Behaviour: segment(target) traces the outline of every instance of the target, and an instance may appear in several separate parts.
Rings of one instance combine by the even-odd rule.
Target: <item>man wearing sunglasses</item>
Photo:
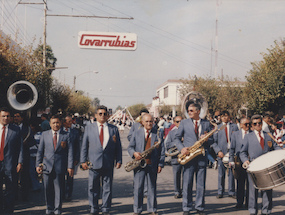
[[[174,184],[174,198],[180,198],[182,197],[181,180],[182,164],[181,166],[177,160],[177,155],[171,157],[171,162],[173,170]],[[182,117],[180,116],[176,116],[174,119],[174,123],[175,125],[168,134],[165,140],[166,150],[168,150],[173,147],[176,146],[175,143],[175,137],[180,123],[182,119]]]
[[[242,162],[248,164],[255,159],[273,149],[281,149],[269,136],[266,132],[262,131],[262,119],[260,115],[253,115],[251,118],[253,130],[254,131],[244,136],[243,145],[240,154],[240,158]],[[248,174],[249,190],[249,195],[248,208],[250,215],[254,215],[258,213],[258,206],[257,202],[258,196],[258,190],[254,188],[253,182],[250,176]],[[261,191],[262,201],[262,214],[270,214],[272,209],[272,190],[267,190],[265,191]]]
[[[82,147],[80,157],[81,165],[84,170],[89,169],[89,176],[88,189],[89,203],[91,207],[90,214],[95,215],[99,215],[99,208],[98,201],[100,193],[100,181],[102,181],[102,186],[103,190],[102,195],[102,205],[101,207],[103,215],[108,215],[111,207],[112,189],[114,162],[118,170],[121,166],[122,162],[122,150],[120,138],[118,128],[115,126],[107,123],[108,118],[107,107],[100,105],[97,109],[95,117],[98,120],[92,124],[86,126],[82,142]],[[87,160],[91,163],[88,168]]]
[[[224,165],[222,160],[225,154],[227,154],[229,151],[231,143],[231,136],[233,132],[238,131],[238,128],[236,124],[230,122],[230,115],[228,111],[225,110],[221,112],[221,117],[222,123],[218,125],[218,129],[219,128],[225,124],[227,124],[226,125],[225,129],[221,130],[213,135],[214,141],[213,148],[216,153],[218,157],[218,193],[217,198],[223,198],[225,183],[225,174],[227,169]],[[235,185],[233,173],[231,168],[229,168],[228,175],[228,196],[232,198],[236,198],[235,193]]]
[[[185,165],[184,164],[183,179],[183,204],[182,202],[183,215],[188,215],[192,209],[193,202],[192,199],[192,194],[194,175],[196,172],[196,195],[195,208],[198,214],[204,214],[205,202],[205,192],[206,170],[207,162],[208,164],[207,156],[199,155]],[[175,138],[175,143],[178,149],[182,155],[189,155],[189,151],[188,148],[194,145],[197,141],[205,136],[205,134],[211,131],[211,127],[209,121],[202,119],[199,117],[201,106],[195,103],[191,103],[188,107],[186,107],[188,111],[189,119],[182,120],[177,131]],[[207,142],[204,143],[205,150],[208,150],[213,141],[212,137],[210,137]],[[183,144],[182,141],[182,136],[183,138]]]
[[[246,117],[242,117],[240,121],[240,125],[241,129],[238,131],[233,133],[231,139],[231,144],[229,154],[229,163],[230,167],[235,168],[234,158],[235,154],[239,158],[241,148],[243,145],[243,140],[246,134],[247,135],[250,131],[250,122]],[[243,207],[245,190],[245,181],[248,187],[247,176],[246,170],[240,166],[240,172],[239,177],[237,180],[237,202],[236,209],[239,209]],[[246,200],[245,204],[247,207],[248,203],[248,189],[247,187],[246,192]]]

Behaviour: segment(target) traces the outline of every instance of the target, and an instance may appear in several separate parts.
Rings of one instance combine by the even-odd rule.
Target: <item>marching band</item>
[[[165,155],[170,156],[173,170],[174,194],[175,199],[182,198],[182,215],[189,215],[194,208],[197,214],[205,214],[206,182],[208,159],[211,149],[216,153],[218,168],[217,199],[225,198],[225,175],[228,174],[228,197],[236,199],[235,209],[248,208],[249,214],[258,214],[257,196],[260,189],[262,197],[261,214],[270,214],[272,210],[272,189],[285,183],[281,161],[277,159],[272,159],[272,166],[263,167],[264,157],[275,150],[279,150],[275,157],[285,157],[285,152],[282,148],[282,131],[277,131],[277,126],[273,126],[273,121],[268,114],[263,118],[259,115],[253,115],[250,119],[244,115],[239,121],[239,127],[233,123],[228,111],[221,111],[219,115],[221,122],[207,120],[200,114],[208,111],[204,109],[204,100],[198,95],[202,102],[191,99],[185,103],[185,117],[175,116],[172,127],[169,121],[156,122],[146,109],[141,110],[139,121],[133,124],[128,135],[129,144],[127,148],[128,153],[132,160],[124,165],[126,172],[133,171],[133,184],[134,194],[133,211],[134,215],[140,215],[143,211],[143,199],[146,195],[148,214],[157,215],[157,178],[165,163]],[[46,214],[62,214],[62,200],[70,201],[73,187],[73,177],[77,164],[84,170],[89,170],[88,187],[88,196],[90,208],[90,214],[97,215],[101,213],[105,215],[110,214],[112,202],[112,188],[114,172],[114,168],[119,169],[123,163],[122,158],[122,147],[119,129],[109,121],[108,108],[102,105],[97,108],[95,115],[95,120],[86,124],[83,133],[72,126],[73,117],[69,116],[62,117],[55,115],[48,121],[47,116],[43,114],[43,126],[52,128],[40,133],[31,133],[36,132],[34,124],[29,125],[23,124],[23,117],[20,111],[16,112],[12,121],[10,109],[3,107],[0,111],[0,127],[1,131],[0,156],[0,179],[1,185],[5,184],[6,188],[0,199],[0,214],[13,214],[14,206],[17,195],[18,180],[22,182],[20,191],[23,199],[28,201],[28,194],[27,170],[35,175],[35,168],[29,166],[31,158],[32,165],[36,165],[36,171],[43,181],[46,205]],[[196,178],[196,196],[194,204],[193,197],[193,186],[194,178]],[[102,198],[102,205],[97,204],[101,192]],[[29,150],[30,146],[34,157],[29,157]],[[164,123],[168,123],[167,127],[163,127]],[[38,184],[34,190],[39,189]]]

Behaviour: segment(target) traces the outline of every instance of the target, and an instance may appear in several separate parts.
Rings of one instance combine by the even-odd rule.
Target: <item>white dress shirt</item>
[[[103,136],[104,136],[103,139],[103,148],[104,150],[107,145],[109,140],[109,131],[108,126],[106,121],[103,125],[103,133],[104,131]],[[101,124],[97,121],[96,120],[97,123],[99,134],[100,137],[101,128]]]

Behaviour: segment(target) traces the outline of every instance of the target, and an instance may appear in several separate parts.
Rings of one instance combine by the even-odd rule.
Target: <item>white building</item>
[[[151,114],[155,117],[159,117],[159,106],[166,105],[174,106],[173,107],[173,111],[172,116],[175,116],[176,106],[180,105],[181,101],[179,93],[179,90],[182,84],[181,80],[177,80],[171,79],[165,82],[156,88],[156,97],[153,98],[152,104],[150,109],[149,110]]]

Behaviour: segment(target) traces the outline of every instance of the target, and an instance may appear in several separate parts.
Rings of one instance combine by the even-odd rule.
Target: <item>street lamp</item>
[[[84,72],[76,76],[74,76],[74,89],[75,91],[76,82],[76,78],[77,78],[82,75],[88,73],[93,73],[97,74],[100,72],[96,71],[86,71],[88,72]]]

